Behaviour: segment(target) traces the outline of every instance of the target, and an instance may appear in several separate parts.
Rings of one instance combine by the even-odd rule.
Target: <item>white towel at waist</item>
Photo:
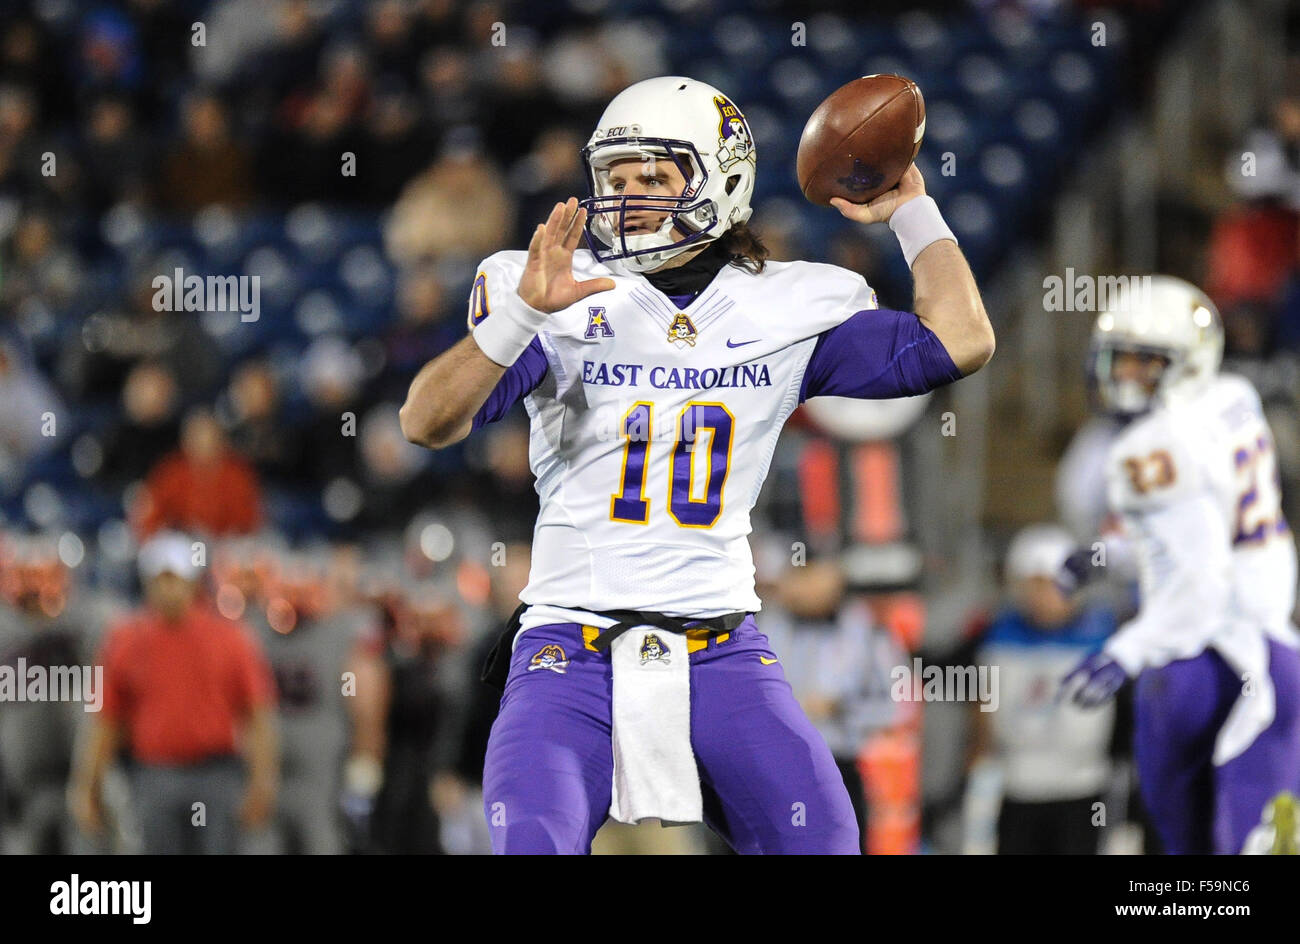
[[[620,822],[632,824],[654,817],[666,824],[701,822],[703,801],[697,765],[691,742],[690,689],[690,668],[685,637],[648,625],[623,632],[609,647],[613,676],[611,709],[613,762],[611,817]],[[532,606],[521,616],[521,634],[534,626],[565,621],[606,629],[617,621],[585,611],[549,606]]]

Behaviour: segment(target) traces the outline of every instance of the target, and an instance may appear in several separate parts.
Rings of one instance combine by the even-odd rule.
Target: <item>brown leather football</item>
[[[921,92],[912,80],[893,74],[878,74],[861,77],[839,88],[821,103],[805,125],[798,148],[796,172],[803,195],[814,204],[826,205],[837,195],[855,203],[865,203],[896,186],[918,153],[925,127],[925,107]]]

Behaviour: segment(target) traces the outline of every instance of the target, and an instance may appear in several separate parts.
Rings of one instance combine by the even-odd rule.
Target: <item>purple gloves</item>
[[[1062,680],[1060,694],[1064,696],[1073,690],[1073,701],[1082,708],[1097,708],[1109,700],[1128,679],[1127,673],[1117,662],[1103,651],[1098,651],[1084,659]]]

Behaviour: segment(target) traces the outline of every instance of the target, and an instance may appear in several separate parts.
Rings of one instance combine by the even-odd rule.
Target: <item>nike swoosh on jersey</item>
[[[735,348],[758,342],[760,339],[756,339],[742,342],[734,343],[731,339],[727,339],[726,343],[729,348]]]
[[[769,659],[760,655],[759,658],[761,663],[765,665],[770,665],[779,662],[779,659]]]

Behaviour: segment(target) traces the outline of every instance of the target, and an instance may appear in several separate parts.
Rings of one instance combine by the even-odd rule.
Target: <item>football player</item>
[[[993,355],[994,335],[970,269],[914,166],[897,187],[865,205],[835,202],[842,215],[864,224],[889,222],[913,271],[917,313],[882,309],[861,275],[827,264],[773,261],[747,224],[756,171],[756,144],[741,110],[722,91],[688,77],[660,77],[635,84],[613,98],[583,153],[593,195],[556,205],[524,251],[500,251],[482,262],[470,296],[468,337],[419,371],[400,414],[407,438],[434,449],[457,442],[523,399],[531,420],[531,459],[541,506],[534,537],[531,576],[501,649],[505,691],[485,762],[484,803],[497,853],[585,853],[608,814],[622,821],[707,822],[739,852],[856,853],[860,846],[852,807],[831,753],[794,698],[753,616],[759,608],[749,542],[750,516],[782,425],[802,400],[822,395],[888,399],[924,393],[979,369]],[[638,801],[632,768],[669,772]],[[664,691],[627,710],[651,677],[666,680]]]
[[[1224,333],[1214,304],[1199,288],[1178,279],[1154,275],[1147,285],[1131,283],[1095,322],[1092,349],[1093,376],[1104,407],[1129,421],[1110,449],[1107,466],[1109,502],[1138,561],[1141,600],[1138,614],[1066,677],[1064,690],[1085,706],[1103,704],[1128,678],[1137,678],[1135,749],[1141,791],[1167,853],[1238,853],[1274,796],[1300,786],[1300,641],[1291,622],[1297,579],[1296,545],[1281,509],[1274,441],[1257,392],[1245,378],[1219,373]]]

